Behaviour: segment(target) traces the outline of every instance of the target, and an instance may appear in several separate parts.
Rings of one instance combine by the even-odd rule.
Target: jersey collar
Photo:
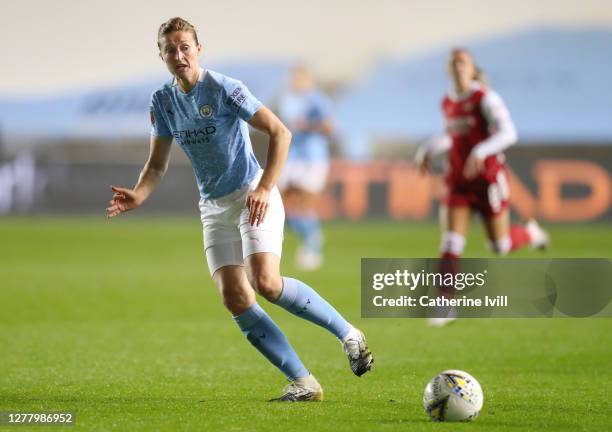
[[[207,72],[204,68],[200,67],[199,76],[197,80],[197,82],[203,82],[205,78]],[[178,83],[176,79],[177,78],[173,76],[172,81],[172,85],[173,87],[178,85]]]
[[[473,93],[478,90],[482,88],[482,85],[478,82],[476,81],[472,81],[468,90],[465,92],[458,94],[454,89],[449,91],[448,95],[451,100],[458,101],[464,100],[468,98]]]
[[[204,68],[200,67],[200,72],[198,80],[198,82],[203,82],[206,74],[207,72]]]

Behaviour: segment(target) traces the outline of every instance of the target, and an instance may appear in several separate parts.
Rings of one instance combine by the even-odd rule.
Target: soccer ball
[[[474,377],[464,371],[456,370],[447,370],[432,378],[426,386],[423,397],[423,402],[424,408],[433,421],[470,421],[477,417],[483,405],[483,392],[479,383]]]

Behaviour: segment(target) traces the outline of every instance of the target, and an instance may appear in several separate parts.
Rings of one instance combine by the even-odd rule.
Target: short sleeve
[[[151,135],[163,137],[172,137],[172,134],[162,114],[162,109],[160,105],[159,99],[156,97],[156,93],[153,93],[151,97],[149,110],[150,108]]]
[[[254,97],[244,83],[233,80],[226,83],[225,88],[227,97],[225,102],[229,110],[243,120],[248,122],[259,109],[263,105],[258,99]]]

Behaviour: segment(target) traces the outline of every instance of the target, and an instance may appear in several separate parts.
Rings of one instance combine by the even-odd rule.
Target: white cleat
[[[548,233],[544,230],[543,230],[535,219],[531,219],[526,223],[525,227],[530,237],[530,243],[532,248],[542,250],[546,250],[550,245],[550,241]]]
[[[298,250],[296,257],[296,263],[298,267],[302,270],[311,271],[318,270],[322,266],[323,262],[323,258],[322,254],[309,250],[303,247]]]
[[[451,307],[441,307],[433,310],[432,312],[433,316],[429,317],[427,321],[428,326],[435,327],[443,327],[452,323],[457,320],[457,312],[455,308]]]
[[[427,321],[428,326],[435,327],[443,327],[452,323],[456,321],[458,319],[454,317],[448,317],[446,318],[428,318]]]
[[[351,326],[351,329],[345,338],[341,341],[344,350],[348,357],[351,369],[355,375],[359,377],[370,370],[374,360],[372,354],[369,350],[367,344],[364,334],[359,330]]]
[[[270,402],[288,402],[311,401],[323,401],[323,390],[322,388],[314,376],[311,374],[303,378],[297,378],[286,386],[281,396],[270,400]]]

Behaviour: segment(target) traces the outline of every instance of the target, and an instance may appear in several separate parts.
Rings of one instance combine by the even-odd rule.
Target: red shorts
[[[444,204],[448,207],[463,207],[467,206],[481,213],[482,217],[489,217],[497,215],[509,206],[509,187],[507,179],[506,170],[500,166],[496,173],[488,179],[480,178],[469,183],[455,184],[449,178],[447,181],[447,193],[444,200]]]

